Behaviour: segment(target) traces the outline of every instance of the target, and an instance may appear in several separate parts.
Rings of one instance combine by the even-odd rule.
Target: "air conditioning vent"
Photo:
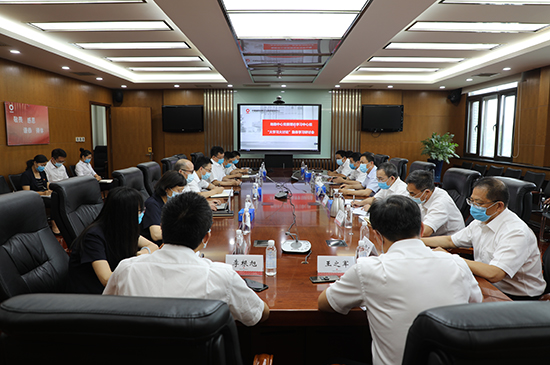
[[[196,88],[212,88],[212,85],[208,84],[205,84],[201,85],[195,85]]]
[[[243,84],[244,87],[271,87],[271,84],[265,83],[259,83],[255,84]]]
[[[498,75],[498,73],[479,73],[481,74],[473,75],[475,77],[492,77]]]
[[[95,74],[94,73],[86,72],[71,72],[74,74],[80,76],[95,76]]]

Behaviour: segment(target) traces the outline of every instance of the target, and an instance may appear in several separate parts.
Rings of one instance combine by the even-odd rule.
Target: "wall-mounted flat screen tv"
[[[164,105],[162,108],[162,114],[163,132],[176,132],[180,133],[193,132],[201,132],[204,130],[203,113],[203,105]]]
[[[403,105],[362,105],[362,119],[361,130],[369,132],[396,132],[403,131],[403,112],[404,110]]]
[[[254,153],[287,154],[292,153],[301,154],[319,154],[321,146],[321,104],[238,104],[238,146],[240,151]]]

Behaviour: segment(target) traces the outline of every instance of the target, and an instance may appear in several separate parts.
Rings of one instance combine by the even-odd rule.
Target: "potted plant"
[[[458,147],[458,144],[452,142],[454,135],[448,132],[442,135],[440,135],[434,132],[431,137],[421,141],[423,148],[421,154],[430,156],[429,157],[428,161],[432,162],[436,164],[435,175],[435,181],[440,183],[441,177],[441,173],[443,165],[443,162],[449,163],[449,158],[454,157],[460,157],[455,152],[456,147]]]

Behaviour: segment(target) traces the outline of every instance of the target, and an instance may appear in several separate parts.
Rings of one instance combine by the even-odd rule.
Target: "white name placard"
[[[226,263],[232,266],[235,271],[240,275],[247,276],[263,276],[264,270],[264,259],[263,255],[226,255]]]
[[[319,276],[335,275],[342,276],[348,268],[355,264],[355,256],[318,256],[317,261],[317,271]]]
[[[335,218],[335,223],[339,226],[341,227],[343,222],[344,222],[345,218],[345,214],[344,210],[339,210],[336,217]]]

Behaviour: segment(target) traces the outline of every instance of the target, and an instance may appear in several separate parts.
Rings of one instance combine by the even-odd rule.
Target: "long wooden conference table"
[[[362,326],[366,324],[365,313],[359,308],[353,310],[346,316],[323,313],[317,310],[317,297],[330,284],[313,284],[308,277],[317,275],[317,255],[340,256],[354,256],[357,247],[360,225],[358,216],[354,216],[353,227],[345,229],[339,227],[330,216],[330,212],[312,192],[309,184],[302,182],[292,182],[290,178],[292,171],[288,169],[276,169],[268,174],[272,179],[281,183],[292,192],[292,197],[281,200],[275,199],[274,194],[280,191],[273,182],[264,182],[262,190],[262,200],[256,203],[254,219],[252,223],[251,241],[274,239],[278,251],[276,276],[250,276],[249,278],[267,284],[270,288],[257,294],[269,305],[271,311],[269,320],[261,326],[320,326],[331,325]],[[245,180],[239,189],[241,193],[233,198],[232,208],[235,212],[234,216],[214,218],[212,229],[212,236],[207,247],[203,252],[210,260],[225,262],[225,255],[233,252],[235,236],[235,231],[239,228],[238,211],[243,207],[246,195],[251,194],[252,182]],[[282,253],[281,242],[292,238],[285,234],[293,222],[291,201],[295,205],[296,222],[290,232],[299,234],[299,240],[307,240],[312,244],[311,254],[306,260],[306,254],[294,254]],[[505,301],[510,299],[483,278],[477,278],[483,293],[484,301]],[[329,247],[325,241],[329,239],[341,239],[346,241],[347,247]],[[251,245],[249,254],[265,255],[265,248]]]

